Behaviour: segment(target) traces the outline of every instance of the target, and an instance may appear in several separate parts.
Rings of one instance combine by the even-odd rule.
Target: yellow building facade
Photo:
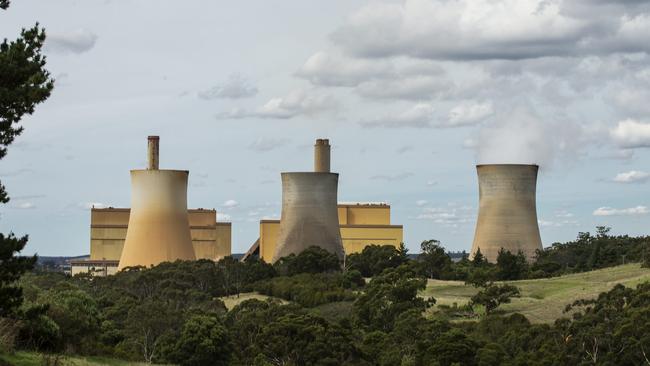
[[[130,208],[91,208],[90,240],[90,261],[104,260],[111,261],[119,261],[121,256],[128,227]],[[196,258],[216,260],[231,255],[231,223],[225,222],[216,222],[216,210],[204,209],[189,209],[188,213],[192,242]]]
[[[339,203],[338,208],[339,225],[344,249],[346,255],[360,252],[367,246],[372,244],[379,245],[391,245],[397,247],[403,242],[403,225],[392,225],[390,219],[390,205],[381,203],[363,203],[343,204]],[[280,228],[280,220],[260,220],[260,234],[259,238],[244,256],[244,260],[251,256],[258,256],[270,264],[274,255]]]

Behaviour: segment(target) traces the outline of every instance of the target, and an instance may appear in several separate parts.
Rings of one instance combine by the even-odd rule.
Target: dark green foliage
[[[373,330],[390,331],[393,327],[395,320],[399,314],[411,310],[423,311],[436,301],[432,299],[426,300],[418,296],[418,292],[426,288],[426,279],[421,277],[406,265],[393,269],[387,269],[381,275],[374,277],[366,287],[365,292],[356,300],[353,310],[357,322],[364,327]]]
[[[354,253],[347,256],[346,261],[347,269],[359,271],[363,277],[371,277],[379,274],[389,268],[395,268],[407,262],[406,250],[402,244],[399,249],[391,245],[368,245],[359,253]]]
[[[212,366],[229,365],[230,355],[231,351],[228,336],[228,330],[222,325],[218,319],[212,316],[200,315],[195,315],[188,319],[183,326],[182,330],[174,348],[173,355],[170,360],[184,366]]]
[[[323,319],[309,314],[294,306],[282,306],[272,302],[263,302],[256,300],[248,300],[235,307],[228,315],[226,323],[231,331],[234,348],[234,355],[233,365],[348,365],[361,364],[361,353],[355,344],[352,331],[344,326],[330,323]]]
[[[320,247],[313,246],[306,249],[297,255],[292,254],[279,260],[274,265],[278,273],[290,276],[303,273],[320,273],[341,271],[341,264],[337,256]]]
[[[314,274],[304,273],[288,277],[283,276],[264,281],[259,282],[253,285],[254,290],[265,295],[281,298],[285,300],[294,302],[305,307],[312,307],[327,303],[341,301],[349,301],[355,299],[355,294],[348,289],[358,285],[350,281],[346,275],[341,273],[322,273]]]
[[[16,283],[22,274],[33,268],[36,261],[36,256],[30,257],[20,257],[16,255],[23,249],[27,242],[27,237],[17,238],[12,234],[6,236],[0,233],[0,317],[7,317],[16,316],[15,312],[22,303],[22,290]]]
[[[445,251],[438,240],[428,240],[421,243],[421,253],[418,258],[422,266],[423,271],[425,272],[428,278],[437,279],[453,279],[454,277],[452,270],[452,261],[448,254]]]
[[[54,85],[49,73],[45,68],[46,59],[41,53],[43,44],[45,40],[45,31],[37,25],[30,29],[23,29],[20,38],[12,42],[5,39],[0,45],[0,159],[6,155],[7,148],[23,130],[21,126],[16,126],[25,114],[33,114],[36,105],[44,101],[49,97]],[[2,199],[7,199],[2,188],[3,195]]]
[[[502,248],[499,252],[497,258],[497,279],[502,281],[523,279],[527,277],[528,270],[528,266],[526,258],[521,251],[516,254],[506,251]]]
[[[498,285],[493,283],[488,283],[478,293],[471,298],[471,303],[473,304],[484,305],[486,313],[490,313],[502,304],[510,302],[512,297],[517,297],[521,294],[517,287],[507,284]]]
[[[565,243],[555,243],[550,247],[538,252],[536,261],[531,268],[536,277],[544,277],[555,276],[567,273],[582,272],[619,265],[624,263],[641,262],[647,257],[646,253],[650,244],[650,237],[645,236],[639,237],[630,237],[626,235],[618,236],[609,235],[609,227],[598,227],[595,236],[588,233],[579,233],[576,240]]]
[[[45,67],[45,57],[40,53],[45,39],[45,32],[37,25],[30,29],[23,29],[19,38],[11,42],[5,39],[0,44],[0,160],[7,154],[7,148],[22,131],[22,127],[17,125],[25,114],[33,114],[36,105],[46,100],[49,96],[53,87],[53,81]],[[11,234],[5,235],[0,233],[0,317],[16,317],[15,310],[22,304],[22,290],[14,284],[22,274],[33,268],[37,257],[24,258],[15,256],[26,246],[27,236],[18,238]],[[0,203],[6,203],[10,200],[4,187],[0,182]],[[0,0],[0,9],[7,9],[9,5],[9,0]]]

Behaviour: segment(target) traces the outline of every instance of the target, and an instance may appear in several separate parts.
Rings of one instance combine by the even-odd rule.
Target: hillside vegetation
[[[505,304],[500,308],[506,313],[522,313],[533,323],[550,323],[562,316],[566,305],[580,299],[595,299],[600,293],[608,291],[618,284],[633,288],[640,283],[650,280],[650,269],[640,267],[639,263],[635,263],[580,273],[571,274],[553,278],[513,281],[506,282],[518,287],[521,292],[521,297],[512,299],[511,304]],[[471,297],[478,292],[478,289],[461,281],[428,280],[427,288],[420,294],[425,297],[434,297],[437,301],[436,309],[440,305],[463,305],[469,303]]]

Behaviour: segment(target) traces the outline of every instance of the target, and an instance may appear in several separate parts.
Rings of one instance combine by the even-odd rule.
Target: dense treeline
[[[165,263],[152,268],[132,268],[105,278],[84,275],[71,278],[52,272],[36,272],[25,275],[20,282],[24,296],[23,303],[13,318],[0,318],[0,328],[13,337],[0,337],[0,347],[12,344],[21,349],[74,354],[95,354],[138,361],[192,365],[509,365],[603,364],[634,365],[643,364],[649,347],[650,283],[631,289],[620,286],[592,301],[579,301],[567,306],[567,316],[551,325],[532,324],[522,315],[503,316],[497,308],[519,294],[514,285],[493,282],[533,276],[539,263],[528,264],[520,254],[501,252],[497,264],[489,264],[480,254],[454,262],[436,240],[422,243],[422,253],[417,260],[409,260],[405,248],[369,246],[361,253],[349,256],[344,267],[334,255],[316,247],[272,265],[253,259],[242,263],[229,257],[216,262],[207,261]],[[428,311],[436,299],[419,297],[431,277],[461,279],[481,288],[468,305],[453,308],[441,306],[436,312]],[[567,243],[556,258],[570,258],[574,250],[585,250],[586,242],[598,247],[592,266],[614,265],[611,248],[620,247],[638,249],[644,238],[611,237],[601,230],[595,237],[583,235],[574,243]],[[228,311],[220,298],[252,291],[286,300],[286,304],[273,300],[246,300]],[[322,313],[322,307],[331,305],[338,313],[333,318]],[[584,267],[568,265],[563,270],[578,271]],[[469,315],[460,318],[450,313]]]

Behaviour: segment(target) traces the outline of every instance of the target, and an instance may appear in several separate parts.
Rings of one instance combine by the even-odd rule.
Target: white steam
[[[572,155],[576,152],[582,134],[578,125],[567,120],[543,120],[529,107],[518,107],[508,111],[498,113],[492,122],[485,125],[479,132],[475,146],[478,164],[536,164],[544,167],[548,167],[561,157]]]

